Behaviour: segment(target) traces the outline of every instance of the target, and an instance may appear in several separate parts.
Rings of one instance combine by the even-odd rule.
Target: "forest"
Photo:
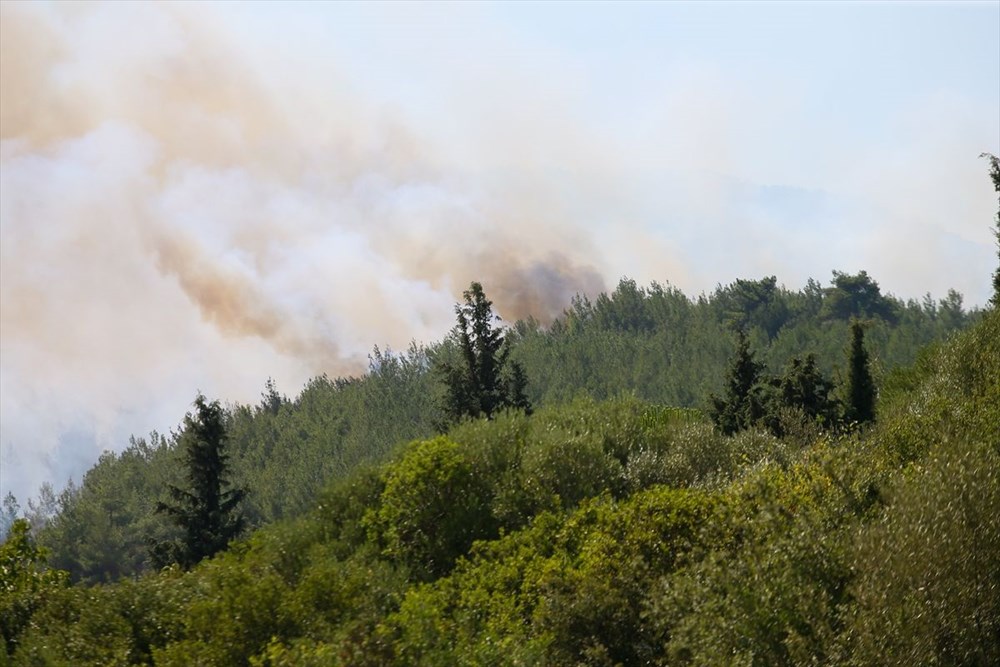
[[[813,280],[796,292],[778,286],[776,277],[738,281],[692,299],[674,288],[656,284],[643,288],[624,278],[612,293],[578,299],[547,328],[534,321],[513,322],[506,333],[511,359],[527,371],[526,399],[537,408],[560,405],[584,398],[602,401],[629,396],[653,405],[709,411],[712,394],[722,392],[727,365],[738,343],[735,331],[745,331],[751,349],[767,372],[779,376],[793,358],[814,354],[818,372],[844,385],[851,318],[863,318],[873,375],[880,386],[893,381],[893,371],[912,364],[924,348],[944,339],[980,318],[980,311],[965,312],[961,295],[952,291],[943,299],[904,302],[882,293],[876,281],[863,271],[855,275],[835,273],[826,289]],[[230,474],[235,486],[249,491],[242,507],[249,529],[310,512],[323,488],[361,465],[383,463],[404,443],[438,434],[446,386],[433,370],[458,354],[455,337],[451,334],[439,343],[398,353],[375,348],[370,355],[370,372],[359,378],[314,377],[293,400],[282,394],[271,380],[265,381],[259,404],[223,406]],[[170,520],[153,510],[182,476],[179,447],[184,428],[183,420],[175,433],[135,437],[121,453],[106,452],[81,480],[58,493],[48,486],[21,511],[17,500],[8,496],[3,514],[6,526],[20,514],[28,517],[40,544],[49,549],[51,566],[69,572],[73,581],[108,582],[150,570],[148,542],[170,536]]]
[[[1000,109],[1000,2],[73,2],[0,0],[0,667],[1000,667]]]
[[[996,307],[966,312],[959,294],[909,303],[884,294],[868,273],[835,273],[827,288],[812,280],[798,292],[779,287],[775,277],[739,281],[693,299],[668,286],[622,280],[612,294],[578,298],[548,327],[528,320],[501,326],[475,282],[453,332],[439,343],[398,353],[374,349],[363,378],[315,378],[292,400],[268,380],[258,405],[220,405],[201,396],[175,432],[134,439],[122,453],[105,453],[81,481],[56,495],[49,487],[22,512],[11,496],[4,505],[8,534],[0,550],[0,665],[613,665],[996,664],[1000,655],[1000,319]],[[200,512],[197,474],[214,469],[214,511]],[[217,545],[202,554],[184,548],[204,544],[209,513]],[[206,458],[205,442],[226,446],[222,457]]]

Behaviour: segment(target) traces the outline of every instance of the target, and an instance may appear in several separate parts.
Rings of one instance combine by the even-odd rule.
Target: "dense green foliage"
[[[367,461],[384,459],[396,444],[432,433],[435,410],[435,381],[428,371],[426,353],[415,348],[400,356],[375,350],[371,358],[371,371],[361,379],[313,378],[294,401],[276,395],[271,384],[257,406],[231,406],[223,410],[232,485],[249,490],[242,508],[251,527],[302,514],[315,506],[317,496],[324,485]],[[50,549],[52,566],[69,571],[76,581],[110,581],[151,568],[148,543],[179,538],[180,534],[162,514],[155,514],[156,502],[168,496],[168,485],[183,485],[183,429],[166,437],[154,433],[146,438],[135,438],[122,453],[105,453],[79,484],[40,504],[45,509],[32,517],[39,541]]]
[[[831,396],[834,386],[817,368],[815,356],[810,352],[804,359],[792,358],[785,373],[778,382],[779,396],[779,406],[799,410],[807,421],[814,422],[824,428],[832,426],[838,418],[838,403]],[[773,429],[780,436],[784,432]]]
[[[963,310],[961,296],[951,291],[945,299],[903,302],[883,294],[867,275],[836,274],[829,288],[811,281],[800,291],[785,290],[773,277],[738,281],[691,300],[677,289],[654,284],[646,289],[624,279],[612,293],[579,299],[548,327],[524,320],[502,331],[511,356],[525,371],[529,402],[540,409],[587,397],[601,401],[628,394],[651,404],[708,409],[708,395],[722,392],[733,353],[732,326],[744,327],[762,377],[760,397],[765,403],[764,424],[775,434],[802,437],[830,425],[827,381],[843,388],[846,376],[844,349],[849,338],[849,315],[868,313],[865,341],[876,386],[907,381],[894,370],[912,364],[923,345],[944,339],[980,316]],[[443,416],[438,407],[447,390],[433,368],[462,361],[460,347],[453,336],[428,348],[413,346],[403,354],[374,349],[368,373],[358,378],[313,378],[294,399],[285,398],[269,380],[258,404],[224,406],[231,484],[248,491],[243,508],[250,529],[311,512],[322,489],[361,466],[386,461],[403,442],[432,436]],[[186,429],[183,423],[176,433],[134,439],[122,453],[106,453],[78,484],[57,495],[51,489],[27,508],[38,541],[50,550],[52,566],[69,571],[74,581],[108,582],[151,569],[147,543],[181,537],[165,516],[155,514],[156,502],[169,496],[169,485],[183,486],[183,440]],[[647,454],[631,473],[658,476],[657,455]],[[590,475],[605,463],[601,458],[588,462]],[[533,452],[531,465],[543,466],[543,454]],[[566,456],[581,443],[560,443]],[[545,483],[563,483],[553,472]],[[894,315],[887,320],[878,315],[879,308]],[[847,309],[827,304],[860,303]],[[507,512],[522,511],[510,504]]]
[[[855,276],[836,274],[831,286],[825,289],[812,280],[800,292],[772,286],[773,276],[758,281],[742,280],[692,299],[673,287],[654,284],[644,289],[631,280],[622,280],[613,292],[593,299],[577,298],[569,310],[545,329],[526,321],[515,324],[512,357],[523,363],[529,377],[528,395],[534,406],[567,401],[581,393],[603,400],[628,391],[649,402],[686,407],[707,408],[706,397],[721,391],[733,350],[731,330],[744,329],[756,359],[770,375],[779,375],[792,358],[814,353],[817,369],[829,378],[846,373],[844,355],[852,316],[867,316],[866,342],[876,382],[892,369],[913,363],[919,349],[959,329],[979,315],[963,312],[961,295],[951,290],[945,299],[904,302],[882,294],[876,283],[864,273]],[[835,308],[833,302],[849,305]]]
[[[878,404],[879,420],[867,430],[836,435],[817,428],[776,436],[753,428],[725,437],[696,411],[659,407],[629,396],[603,402],[587,398],[540,408],[535,414],[501,413],[493,420],[466,421],[441,438],[414,441],[377,466],[359,466],[329,486],[310,513],[257,530],[249,539],[185,572],[175,568],[107,586],[31,586],[44,569],[37,552],[28,553],[12,579],[30,605],[30,620],[3,627],[14,665],[48,664],[267,665],[772,665],[997,664],[1000,659],[1000,390],[1000,312],[993,310],[975,326],[886,378]]]
[[[807,353],[805,358],[793,357],[782,376],[769,376],[751,352],[746,334],[738,329],[736,349],[725,378],[723,396],[710,395],[709,416],[723,434],[730,435],[749,428],[762,427],[779,437],[811,426],[826,430],[850,428],[875,420],[876,387],[870,371],[868,354],[864,344],[864,332],[861,323],[855,319],[851,326],[852,341],[848,351],[848,368],[843,403],[831,395],[835,386],[818,370],[814,353]]]
[[[0,614],[0,663],[4,662],[7,656],[16,650],[19,637],[27,627],[33,615],[52,595],[65,586],[68,577],[64,571],[49,569],[46,565],[47,552],[35,544],[30,535],[28,521],[18,518],[13,523],[5,540],[0,546]]]
[[[245,495],[244,489],[230,487],[228,477],[228,455],[225,448],[227,438],[222,409],[218,401],[207,402],[204,396],[198,395],[195,401],[196,414],[185,416],[185,426],[180,443],[184,457],[188,487],[167,486],[174,504],[159,502],[155,511],[167,514],[182,532],[180,538],[167,541],[154,541],[151,548],[154,563],[160,567],[176,563],[187,569],[220,551],[241,533],[245,525],[243,516],[238,507]]]
[[[828,291],[821,310],[823,316],[830,319],[848,320],[854,318],[868,318],[877,317],[893,323],[898,316],[896,304],[890,299],[882,295],[878,284],[862,270],[857,276],[835,271],[832,287]]]

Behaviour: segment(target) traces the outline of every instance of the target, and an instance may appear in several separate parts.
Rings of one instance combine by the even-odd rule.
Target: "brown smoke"
[[[574,265],[569,259],[553,250],[544,259],[528,263],[501,265],[502,259],[496,260],[495,264],[483,272],[487,277],[484,287],[493,301],[498,312],[510,321],[532,317],[544,324],[550,324],[554,317],[570,306],[571,299],[578,294],[597,294],[605,289],[604,279],[590,267]]]
[[[5,3],[2,7],[2,138],[25,143],[19,152],[44,151],[87,136],[110,122],[131,129],[150,141],[154,151],[143,178],[121,188],[141,186],[148,192],[119,191],[117,197],[144,200],[132,212],[143,247],[123,247],[121,252],[149,254],[165,277],[173,277],[204,320],[227,337],[260,337],[281,353],[305,359],[318,371],[342,368],[336,332],[317,325],[317,311],[329,305],[325,297],[296,311],[267,281],[282,268],[264,265],[278,261],[295,265],[294,254],[275,260],[272,247],[294,248],[296,235],[306,244],[343,232],[355,234],[372,246],[380,265],[350,278],[349,289],[364,290],[364,297],[348,300],[355,312],[336,313],[342,328],[357,318],[370,342],[403,339],[412,316],[426,322],[427,314],[400,312],[388,294],[393,289],[371,272],[390,269],[395,280],[422,283],[457,296],[472,279],[490,285],[491,296],[509,319],[533,315],[546,322],[564,307],[573,293],[602,289],[601,277],[570,248],[554,250],[542,229],[561,225],[561,211],[514,192],[498,192],[504,206],[454,207],[447,199],[423,210],[400,207],[385,218],[383,204],[358,198],[358,187],[371,180],[388,197],[415,186],[449,191],[426,147],[396,119],[366,109],[363,101],[300,87],[278,90],[250,67],[211,15],[171,6],[25,6]],[[204,220],[201,225],[223,225],[224,231],[210,242],[200,239],[208,230],[194,228],[183,219],[200,205],[188,201],[186,210],[164,215],[158,202],[175,188],[207,174],[223,185],[207,196],[233,200],[230,221]],[[97,23],[149,33],[141,38],[119,35],[124,44],[95,48]],[[283,216],[253,189],[301,199],[300,209]],[[90,235],[93,215],[50,223]],[[331,203],[328,219],[318,221],[301,207]],[[250,265],[225,264],[219,258],[235,247]],[[241,174],[243,189],[228,190],[225,181],[227,173]],[[512,220],[538,221],[534,234]],[[83,256],[80,266],[63,266],[64,272],[89,271]],[[329,262],[341,261],[332,246]],[[26,333],[27,321],[12,325]]]
[[[288,314],[271,302],[268,296],[260,291],[251,278],[237,271],[223,267],[215,258],[207,256],[194,240],[175,236],[161,239],[156,248],[158,265],[165,273],[175,276],[184,292],[197,306],[202,317],[228,336],[254,336],[270,342],[280,352],[308,361],[315,369],[345,370],[334,341],[313,336],[289,328],[294,322],[289,319]]]
[[[55,68],[67,55],[56,29],[40,12],[12,3],[1,3],[0,8],[0,83],[2,94],[0,101],[0,139],[25,139],[40,143],[84,131],[87,125],[78,121],[79,113],[53,90],[50,79]]]
[[[878,142],[813,113],[811,77],[753,76],[754,65],[727,72],[722,62],[643,57],[616,52],[601,66],[568,43],[555,47],[492,20],[478,5],[380,5],[358,24],[358,43],[337,44],[353,31],[332,22],[359,18],[339,5],[303,4],[272,25],[269,4],[35,2],[0,2],[0,448],[13,446],[40,466],[68,431],[82,430],[96,442],[91,453],[122,446],[130,433],[172,426],[189,406],[194,389],[233,400],[255,400],[262,378],[272,376],[291,394],[311,375],[361,372],[372,344],[396,348],[439,339],[453,324],[453,306],[472,280],[479,280],[505,320],[534,316],[546,323],[578,292],[593,294],[624,272],[639,281],[668,280],[691,293],[741,277],[777,274],[791,286],[837,269],[870,269],[892,292],[913,284],[942,293],[955,278],[972,303],[983,303],[995,256],[986,223],[995,211],[995,197],[975,156],[996,141],[995,102],[977,96],[936,104],[907,99],[912,119],[877,110],[879,127],[895,129]],[[760,198],[760,187],[777,184],[807,194],[804,210],[781,211],[782,196]],[[39,478],[22,463],[0,465],[0,493],[6,476]],[[822,137],[816,147],[789,137]],[[832,206],[819,216],[809,210],[829,200]],[[315,20],[321,29],[299,42]],[[635,72],[618,70],[631,57]]]

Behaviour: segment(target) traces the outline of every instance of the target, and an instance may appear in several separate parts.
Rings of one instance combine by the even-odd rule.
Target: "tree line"
[[[700,412],[652,404],[630,395],[601,401],[588,398],[460,421],[443,434],[415,439],[378,464],[358,466],[319,493],[314,507],[298,517],[269,524],[189,570],[176,566],[102,586],[69,585],[66,574],[52,568],[22,519],[0,549],[0,659],[15,665],[298,665],[693,665],[738,663],[776,665],[995,664],[1000,657],[1000,525],[995,520],[1000,504],[1000,311],[993,309],[972,327],[922,354],[916,365],[889,373],[877,396],[878,420],[867,428],[838,431],[791,430],[779,437],[759,423],[728,436]]]
[[[767,418],[773,429],[799,427],[775,396],[791,397],[823,386],[820,378],[839,387],[846,387],[845,341],[850,339],[851,318],[865,317],[865,342],[872,378],[882,384],[899,368],[912,363],[923,346],[940,341],[980,318],[980,311],[965,311],[961,295],[952,291],[943,299],[904,302],[884,293],[867,273],[835,273],[828,288],[811,281],[797,292],[780,286],[775,278],[740,280],[695,298],[656,283],[644,288],[624,278],[615,290],[592,299],[580,297],[548,327],[530,320],[503,324],[496,317],[481,285],[472,287],[456,311],[456,328],[439,344],[412,347],[401,353],[374,348],[368,373],[359,378],[313,378],[294,399],[286,397],[269,379],[257,405],[220,406],[227,438],[229,488],[248,491],[239,506],[248,529],[309,512],[322,488],[361,465],[386,460],[403,442],[435,434],[459,420],[514,407],[537,409],[587,396],[603,401],[628,393],[649,403],[713,411],[712,395],[725,397],[734,326],[742,329],[760,367],[758,394],[774,409]],[[71,573],[74,581],[108,581],[149,570],[158,562],[150,553],[150,542],[177,543],[185,532],[170,513],[156,511],[158,502],[177,503],[169,487],[186,488],[184,454],[189,427],[186,420],[175,433],[137,437],[120,453],[106,452],[81,481],[58,494],[49,486],[23,510],[11,496],[4,501],[6,526],[19,516],[29,517],[40,542],[50,550],[52,564]],[[827,409],[818,404],[804,409],[820,415]],[[790,374],[783,387],[772,380]]]
[[[874,420],[875,391],[864,346],[862,324],[855,320],[851,329],[853,338],[849,359],[849,374],[843,411],[830,395],[833,385],[817,370],[814,354],[793,358],[782,378],[763,378],[761,365],[754,360],[744,329],[737,329],[737,348],[726,379],[724,397],[711,396],[710,417],[725,436],[760,425],[780,437],[788,430],[790,418],[828,428],[841,423],[864,423]],[[226,428],[222,406],[199,394],[194,401],[195,413],[186,415],[178,446],[182,453],[186,486],[166,485],[172,502],[157,501],[155,513],[165,514],[181,533],[173,539],[148,538],[152,566],[160,568],[175,564],[187,569],[222,550],[242,533],[246,523],[240,508],[247,489],[230,486]],[[463,420],[490,419],[506,409],[532,413],[525,391],[528,382],[522,365],[510,359],[510,346],[481,284],[474,281],[463,295],[466,303],[456,305],[457,323],[452,335],[458,349],[457,361],[443,360],[434,368],[443,386],[438,429],[443,433]],[[281,409],[282,400],[272,382],[267,383],[261,409],[273,414]]]
[[[775,277],[736,282],[694,299],[655,283],[647,289],[624,279],[613,293],[580,298],[548,328],[527,320],[503,329],[479,283],[465,292],[453,334],[437,345],[396,354],[375,349],[364,378],[316,378],[292,401],[268,381],[259,406],[222,406],[199,395],[178,433],[134,440],[122,454],[106,453],[79,486],[28,503],[29,523],[9,494],[2,504],[7,537],[0,546],[0,663],[105,665],[660,664],[994,664],[999,660],[1000,449],[1000,321],[1000,267],[991,311],[965,313],[960,295],[904,303],[881,292],[869,275],[836,272],[826,289],[813,280],[797,293],[778,286]],[[826,379],[843,347],[850,340],[840,382]],[[1000,162],[988,154],[994,186],[1000,193]],[[734,356],[724,332],[737,330]],[[689,382],[694,370],[709,384]],[[244,527],[258,528],[234,544]]]
[[[737,330],[737,347],[726,376],[724,395],[710,395],[709,415],[724,434],[731,434],[756,426],[764,426],[780,438],[790,429],[811,424],[822,429],[841,428],[867,424],[875,420],[876,388],[869,364],[869,356],[864,344],[864,324],[856,319],[851,325],[851,341],[847,356],[847,375],[841,397],[833,396],[834,385],[817,367],[815,354],[810,352],[803,357],[792,357],[781,377],[765,375],[763,365],[757,362],[750,348],[746,333],[741,329]]]

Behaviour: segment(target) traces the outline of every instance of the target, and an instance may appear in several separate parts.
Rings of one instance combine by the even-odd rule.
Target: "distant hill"
[[[903,301],[881,293],[877,283],[864,272],[856,275],[836,273],[827,288],[812,280],[798,292],[779,286],[775,277],[738,281],[692,299],[673,287],[654,284],[644,288],[624,278],[612,293],[578,298],[547,328],[531,320],[511,323],[512,356],[527,369],[529,396],[536,407],[559,405],[581,397],[602,400],[627,395],[652,404],[704,409],[709,393],[719,390],[734,345],[733,328],[746,329],[757,357],[776,373],[794,356],[815,352],[820,370],[834,378],[844,368],[850,318],[863,318],[867,323],[867,341],[879,382],[898,367],[912,363],[923,346],[945,339],[980,316],[963,310],[961,295],[951,291],[943,300]],[[226,410],[234,483],[249,490],[245,509],[253,527],[300,515],[315,508],[319,492],[360,465],[382,462],[402,443],[434,434],[441,387],[431,370],[438,360],[456,353],[451,338],[427,347],[414,346],[402,354],[374,349],[369,373],[359,378],[314,378],[291,400],[268,381],[258,405],[231,405]],[[77,486],[34,503],[32,515],[40,543],[50,549],[52,565],[69,571],[75,581],[110,581],[148,569],[148,540],[168,537],[172,529],[153,510],[169,483],[178,483],[177,435],[154,434],[134,440],[122,453],[105,453]]]

